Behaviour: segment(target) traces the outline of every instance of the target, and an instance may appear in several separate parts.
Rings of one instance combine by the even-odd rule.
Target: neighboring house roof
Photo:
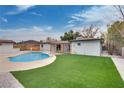
[[[84,41],[93,41],[100,40],[101,42],[101,39],[97,38],[85,38],[85,39],[73,40],[69,41],[72,42]]]
[[[0,40],[0,43],[17,43],[15,41],[11,40]]]

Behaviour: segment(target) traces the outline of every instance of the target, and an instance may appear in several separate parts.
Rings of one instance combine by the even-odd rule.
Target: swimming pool
[[[30,62],[38,60],[42,60],[49,57],[49,55],[41,52],[32,52],[23,54],[13,57],[9,57],[9,61],[12,62]]]

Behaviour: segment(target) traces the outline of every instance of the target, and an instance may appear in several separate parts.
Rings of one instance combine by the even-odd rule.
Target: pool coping
[[[1,58],[1,60],[0,60],[2,65],[1,66],[1,70],[0,71],[1,73],[4,72],[19,71],[28,70],[36,68],[45,66],[50,64],[54,62],[56,58],[56,56],[48,53],[45,53],[49,55],[49,57],[44,59],[35,61],[27,62],[10,62],[8,58],[9,57],[13,57],[18,55],[23,54],[30,52],[30,51],[29,51],[27,51],[22,53],[11,55]],[[46,52],[38,51],[31,51],[32,52],[40,52],[44,53]]]

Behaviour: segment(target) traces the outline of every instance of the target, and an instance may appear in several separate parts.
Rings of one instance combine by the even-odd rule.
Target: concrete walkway
[[[122,56],[113,55],[109,55],[106,51],[102,53],[102,56],[111,57],[111,58],[113,61],[113,62],[115,65],[123,81],[124,81],[124,58],[120,57]]]
[[[15,79],[15,78],[11,73],[7,72],[5,73],[0,73],[0,88],[23,88],[23,87],[17,79]]]
[[[123,81],[124,81],[124,58],[112,57],[111,57],[117,69],[120,74]]]

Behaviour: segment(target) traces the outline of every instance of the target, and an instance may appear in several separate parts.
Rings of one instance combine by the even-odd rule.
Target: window
[[[80,44],[82,43],[77,43],[78,46],[82,45]]]

